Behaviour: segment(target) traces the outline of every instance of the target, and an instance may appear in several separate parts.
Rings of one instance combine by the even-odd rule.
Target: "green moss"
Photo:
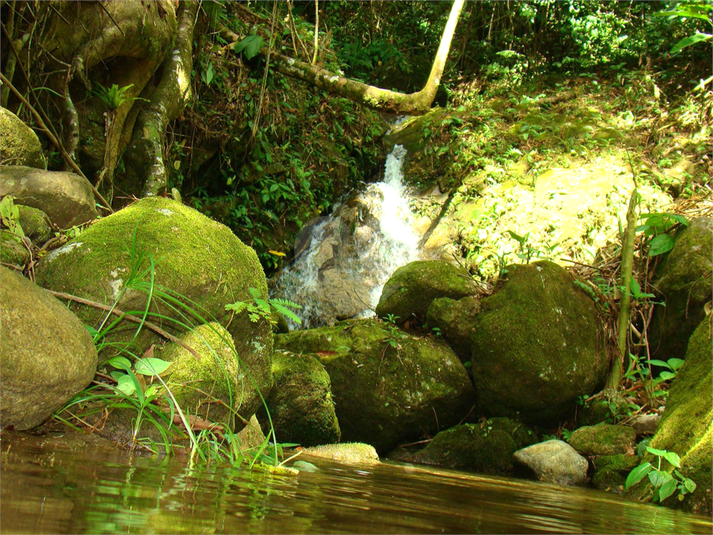
[[[444,343],[430,339],[418,339],[386,327],[384,323],[377,320],[353,320],[336,325],[276,336],[276,346],[295,352],[310,352],[318,358],[329,374],[338,417],[343,439],[369,443],[380,452],[385,452],[401,443],[419,439],[424,432],[436,432],[439,427],[444,428],[457,423],[473,405],[475,396],[467,373],[455,354]],[[391,346],[389,340],[393,341],[398,347]]]
[[[273,356],[272,369],[275,385],[267,400],[267,406],[279,441],[299,444],[303,446],[311,446],[340,442],[341,433],[335,412],[331,391],[331,384],[329,376],[318,360],[312,356],[276,351]],[[259,413],[266,433],[270,424],[262,407]]]
[[[570,275],[565,270],[553,263],[544,261],[524,266],[508,266],[508,282],[497,292],[481,302],[481,312],[474,318],[473,351],[473,376],[478,395],[487,413],[494,415],[512,415],[517,413],[532,421],[544,422],[555,420],[575,407],[576,398],[584,394],[590,394],[603,383],[607,369],[607,358],[604,350],[594,303],[574,283]]]
[[[570,437],[569,444],[582,455],[613,455],[633,450],[636,438],[636,433],[632,427],[620,425],[600,424],[602,425],[580,427]]]
[[[446,261],[439,260],[412,262],[397,269],[385,285],[376,310],[377,316],[385,318],[390,315],[399,316],[398,322],[403,323],[413,315],[423,320],[433,300],[439,297],[447,297],[457,299],[476,294],[476,287],[467,271]]]
[[[362,443],[345,443],[341,444],[333,444],[316,446],[304,449],[304,454],[319,457],[326,458],[348,463],[371,463],[378,462],[379,458],[377,453],[371,445]]]
[[[413,461],[459,469],[499,475],[510,475],[513,470],[513,454],[518,450],[537,442],[537,437],[533,431],[518,422],[505,418],[491,418],[480,424],[463,424],[439,433],[431,440],[427,446],[413,457]]]

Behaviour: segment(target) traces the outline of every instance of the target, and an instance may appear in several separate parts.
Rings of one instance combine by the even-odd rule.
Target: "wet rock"
[[[690,227],[678,234],[674,247],[659,267],[653,285],[665,300],[666,306],[656,306],[649,333],[649,344],[656,359],[684,358],[689,337],[705,316],[704,306],[711,298],[713,290],[713,218],[700,218],[691,222]]]
[[[455,354],[442,342],[431,339],[413,337],[378,320],[354,320],[329,327],[294,332],[276,337],[276,346],[296,353],[311,354],[317,357],[329,374],[331,381],[336,413],[344,440],[363,442],[373,445],[378,452],[386,452],[401,443],[417,440],[425,433],[435,434],[439,430],[455,425],[468,413],[475,401],[475,394],[465,369]]]
[[[478,424],[463,424],[439,433],[431,440],[425,448],[414,455],[409,461],[413,462],[434,465],[463,470],[500,475],[512,475],[513,467],[513,453],[536,442],[538,438],[533,431],[518,422],[505,418],[492,418]]]
[[[575,409],[577,397],[591,394],[603,384],[607,373],[608,363],[594,303],[574,282],[571,276],[562,268],[551,262],[544,261],[522,266],[508,266],[508,281],[501,289],[491,296],[481,301],[482,311],[473,319],[473,379],[479,399],[486,414],[506,416],[519,414],[524,421],[544,424],[553,422]]]
[[[3,263],[20,267],[26,265],[30,260],[30,253],[24,244],[21,237],[6,229],[0,229],[0,258]]]
[[[618,454],[633,453],[636,439],[636,433],[632,427],[620,425],[602,424],[594,426],[589,426],[581,427],[574,431],[570,437],[569,444],[581,454],[590,456],[601,455],[613,455]]]
[[[472,358],[472,348],[471,337],[474,332],[473,318],[481,311],[480,300],[474,296],[469,296],[458,300],[451,299],[446,297],[434,299],[427,313],[427,320],[429,327],[438,329],[443,338],[456,353],[464,363]]]
[[[650,413],[637,416],[630,423],[630,425],[634,430],[637,436],[646,435],[654,435],[662,416],[658,413]]]
[[[391,316],[398,317],[396,323],[403,323],[414,316],[422,320],[426,318],[426,314],[434,299],[441,297],[447,297],[453,299],[458,299],[476,294],[477,289],[472,279],[464,269],[442,260],[414,261],[397,269],[385,285],[376,309],[376,314],[383,319]]]
[[[30,429],[40,424],[78,392],[88,385],[96,371],[97,355],[93,340],[84,326],[61,302],[28,280],[6,268],[0,266],[0,330],[1,334],[0,357],[2,372],[0,376],[0,422],[3,427],[13,427],[18,430]]]
[[[296,443],[306,447],[340,442],[341,433],[336,415],[331,392],[331,384],[329,376],[319,360],[309,355],[301,355],[277,350],[273,353],[272,370],[275,384],[266,402],[279,442]],[[259,412],[266,434],[269,429],[269,423],[262,407]]]
[[[15,203],[40,209],[47,214],[53,224],[62,229],[67,229],[96,219],[98,214],[95,205],[94,194],[88,181],[76,174],[68,172],[48,171],[21,166],[7,166],[3,165],[0,174],[0,196],[11,195],[15,197]]]
[[[713,423],[713,400],[711,396],[711,383],[712,377],[711,356],[713,349],[711,338],[712,325],[709,315],[697,328],[689,341],[684,363],[671,385],[667,399],[666,408],[658,428],[650,444],[653,448],[675,452],[681,457],[680,473],[694,481],[697,486],[696,491],[685,496],[682,502],[672,499],[663,502],[702,515],[711,516],[712,510]],[[644,460],[655,462],[650,453]],[[632,487],[631,491],[640,492],[636,487]]]
[[[36,271],[36,280],[43,286],[128,311],[145,311],[150,282],[155,286],[150,311],[156,315],[150,319],[176,336],[186,332],[186,312],[160,292],[168,292],[204,318],[214,319],[230,332],[244,372],[252,378],[235,394],[234,407],[244,417],[254,414],[261,402],[256,387],[266,396],[272,386],[271,370],[272,338],[270,321],[264,317],[251,322],[246,309],[238,314],[225,310],[225,305],[239,301],[253,303],[251,287],[266,297],[267,289],[265,276],[254,250],[244,244],[227,228],[181,203],[165,198],[149,197],[97,222],[61,248],[53,251],[41,260]],[[134,338],[137,325],[123,320],[106,337],[107,342],[128,344],[139,356],[162,338],[145,328]],[[71,306],[83,322],[96,328],[100,327],[105,311],[75,303]],[[151,281],[151,261],[154,267]]]
[[[46,169],[46,162],[39,139],[33,130],[29,127],[13,113],[4,108],[0,108],[0,151],[3,165],[18,165],[41,169]]]
[[[48,216],[42,210],[28,206],[18,205],[19,219],[19,223],[22,228],[24,233],[35,245],[40,246],[50,239],[53,235],[51,223]]]
[[[513,460],[532,471],[538,480],[564,486],[585,485],[587,480],[588,461],[580,455],[567,443],[557,440],[551,440],[533,445],[515,452]]]
[[[338,444],[321,445],[303,449],[305,455],[330,459],[341,462],[348,463],[370,463],[379,462],[379,457],[376,451],[371,445],[362,443],[344,443]]]

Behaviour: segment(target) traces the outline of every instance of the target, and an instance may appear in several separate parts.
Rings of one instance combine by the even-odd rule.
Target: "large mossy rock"
[[[434,299],[441,297],[447,297],[453,299],[458,299],[476,294],[477,288],[467,271],[446,261],[439,260],[412,262],[397,269],[384,286],[379,302],[376,308],[376,313],[380,318],[396,317],[396,323],[402,323],[414,316],[422,321],[426,318],[426,314]]]
[[[472,356],[472,345],[471,338],[474,332],[473,318],[481,311],[480,300],[473,295],[457,300],[445,297],[435,299],[428,309],[426,318],[429,327],[438,329],[442,337],[464,362],[469,361]]]
[[[713,291],[713,218],[700,218],[693,221],[689,227],[677,236],[675,246],[657,269],[657,276],[653,285],[665,301],[665,306],[656,306],[648,339],[655,358],[662,360],[673,358],[684,358],[689,338],[695,329],[705,316],[704,306],[711,298]]]
[[[255,384],[266,397],[272,385],[271,369],[272,335],[269,320],[250,321],[247,309],[237,315],[225,310],[225,305],[239,301],[252,303],[251,287],[266,297],[267,289],[265,276],[254,250],[244,244],[225,226],[176,201],[149,196],[89,227],[78,237],[43,258],[36,271],[38,283],[47,288],[81,297],[128,312],[145,310],[153,271],[153,288],[149,320],[175,335],[186,331],[185,323],[203,324],[206,320],[217,321],[229,331],[241,361],[241,372],[250,375],[236,394],[234,409],[247,418],[258,408],[260,401]],[[124,320],[107,339],[108,342],[130,343],[139,356],[160,339],[154,332],[144,329],[132,340],[137,326]],[[83,322],[96,328],[101,325],[105,312],[94,307],[73,303],[72,307]],[[160,295],[167,291],[201,316],[197,319],[190,313]]]
[[[477,424],[463,424],[438,433],[423,450],[416,453],[409,461],[414,462],[442,466],[450,468],[500,475],[513,475],[513,454],[518,450],[537,442],[537,437],[532,430],[515,421],[505,418],[492,418]]]
[[[475,394],[465,369],[455,354],[443,343],[432,339],[412,337],[378,320],[354,320],[327,327],[276,336],[276,346],[297,353],[312,354],[318,358],[329,374],[343,440],[363,442],[373,445],[381,454],[400,444],[418,439],[425,433],[435,434],[439,430],[457,424],[474,404]]]
[[[543,261],[527,265],[508,267],[508,280],[500,290],[481,302],[482,310],[474,319],[473,350],[473,378],[479,400],[486,414],[505,416],[519,414],[526,421],[543,424],[555,421],[575,408],[577,397],[590,394],[602,385],[605,379],[608,363],[594,303],[574,282],[571,276],[561,267],[551,262]]]
[[[29,127],[13,113],[6,109],[0,107],[0,153],[3,165],[19,165],[42,169],[46,169],[46,162],[39,139],[33,130]]]
[[[708,516],[712,514],[713,414],[713,403],[711,389],[712,374],[711,357],[713,346],[711,339],[712,325],[709,316],[698,326],[689,342],[684,364],[679,370],[671,386],[662,418],[657,431],[649,445],[654,448],[675,452],[681,457],[680,473],[696,482],[697,488],[681,502],[671,499],[666,502],[692,512]]]
[[[0,346],[0,423],[4,428],[11,427],[20,430],[30,429],[40,424],[90,382],[96,372],[97,354],[92,337],[78,319],[58,300],[28,280],[6,268],[0,266],[0,331],[2,342]]]
[[[266,402],[277,438],[280,442],[297,443],[304,447],[336,443],[341,440],[341,433],[335,410],[331,392],[331,382],[328,374],[320,362],[315,357],[276,350],[273,355],[272,370],[275,384]],[[269,429],[269,421],[262,407],[259,414],[265,434]]]
[[[587,426],[581,427],[573,432],[568,442],[576,450],[581,454],[589,456],[594,456],[624,454],[633,454],[636,440],[636,432],[632,427],[621,425],[601,424],[594,426]]]
[[[70,172],[47,171],[23,166],[7,166],[3,165],[0,171],[0,196],[11,195],[15,198],[15,204],[33,207],[45,212],[52,223],[61,229],[67,229],[96,219],[98,215],[95,204],[94,194],[88,181],[80,176]]]

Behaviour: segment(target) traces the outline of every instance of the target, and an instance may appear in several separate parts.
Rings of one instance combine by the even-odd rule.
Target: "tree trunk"
[[[163,149],[166,129],[169,122],[177,118],[183,110],[191,97],[191,82],[193,33],[195,20],[199,2],[192,0],[186,0],[180,4],[178,16],[178,30],[173,51],[165,63],[161,80],[151,96],[150,100],[140,112],[135,122],[131,142],[124,155],[124,160],[128,175],[145,177],[142,195],[156,195],[168,186],[168,174],[166,170],[163,155]]]
[[[427,82],[423,89],[415,93],[407,94],[383,89],[345,78],[326,70],[272,51],[271,60],[279,72],[308,82],[318,87],[376,109],[405,114],[422,114],[428,111],[436,95],[458,20],[465,0],[454,0],[452,8]],[[268,51],[266,46],[260,52],[267,57]]]

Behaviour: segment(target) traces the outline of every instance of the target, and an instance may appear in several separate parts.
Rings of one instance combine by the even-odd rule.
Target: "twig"
[[[95,195],[109,212],[112,213],[114,212],[109,204],[89,180],[74,161],[71,159],[62,145],[49,129],[39,114],[35,109],[1,72],[0,74],[0,80],[9,87],[15,95],[28,109],[32,114],[40,127],[50,139],[50,140],[58,149],[67,163],[71,166],[76,173],[85,179],[90,186]]]
[[[125,38],[125,34],[111,14],[103,4],[102,2],[98,2],[99,5],[110,19],[111,19],[112,23],[114,24]]]
[[[48,292],[57,297],[70,300],[82,304],[110,312],[129,321],[142,324],[168,340],[177,344],[183,347],[196,357],[199,362],[202,358],[193,348],[181,340],[160,328],[156,325],[150,322],[124,312],[117,308],[62,292],[47,290]]]

